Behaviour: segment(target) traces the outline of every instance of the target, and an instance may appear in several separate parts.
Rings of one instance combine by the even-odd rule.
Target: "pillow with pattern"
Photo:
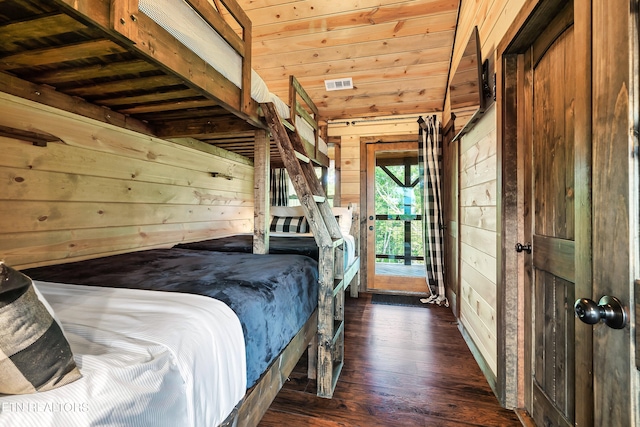
[[[304,216],[273,216],[271,222],[270,231],[274,232],[295,233],[308,233],[309,229],[308,222]]]
[[[0,394],[25,394],[55,389],[82,377],[74,361],[71,349],[59,324],[54,319],[40,299],[30,278],[14,269],[0,262]]]

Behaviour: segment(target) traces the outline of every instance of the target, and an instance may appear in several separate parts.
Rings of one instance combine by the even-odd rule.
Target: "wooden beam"
[[[258,130],[255,132],[254,153],[254,192],[255,196],[254,215],[254,224],[253,253],[262,254],[269,254],[270,196],[270,139],[266,130]]]
[[[3,57],[0,63],[0,69],[5,70],[9,70],[26,67],[43,65],[62,62],[73,59],[74,60],[99,57],[126,52],[124,48],[109,40],[97,40],[59,47],[53,47],[40,49],[36,49]]]
[[[22,49],[16,43],[25,40],[31,40],[37,38],[52,37],[57,35],[86,29],[85,25],[65,14],[56,14],[39,17],[31,20],[15,22],[4,26],[0,28],[0,49],[7,53]]]
[[[106,108],[97,106],[80,99],[63,94],[49,87],[31,83],[5,73],[0,72],[0,91],[16,96],[43,104],[103,122],[145,134],[152,135],[153,133],[150,127],[146,124],[135,119],[113,111]]]
[[[138,90],[151,89],[179,85],[183,84],[183,81],[173,76],[164,75],[148,77],[128,79],[97,84],[93,84],[65,90],[68,94],[82,97],[103,96],[113,93]]]
[[[232,134],[241,132],[254,131],[255,127],[241,120],[235,120],[228,118],[210,118],[190,120],[181,120],[171,121],[159,124],[156,127],[157,136],[162,138],[181,137],[190,137],[200,139],[210,137],[216,134]]]
[[[33,81],[39,83],[46,83],[52,85],[88,80],[104,77],[123,76],[157,70],[157,67],[151,63],[141,60],[131,60],[133,61],[119,62],[105,65],[101,64],[53,70],[40,73],[32,78]]]

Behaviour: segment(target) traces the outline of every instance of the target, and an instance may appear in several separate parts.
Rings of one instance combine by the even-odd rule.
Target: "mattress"
[[[138,6],[140,11],[149,17],[226,78],[240,88],[242,87],[242,58],[185,0],[138,0]],[[252,70],[251,79],[251,97],[259,103],[273,102],[276,110],[281,117],[286,119],[290,119],[290,110],[288,105],[277,96],[270,91],[265,83],[255,70]],[[300,136],[315,145],[314,129],[305,121],[298,117],[296,123]],[[328,148],[325,140],[320,140],[320,151],[327,155]]]
[[[310,257],[317,261],[319,257],[319,249],[312,235],[309,233],[300,234],[296,233],[280,233],[282,234],[270,235],[269,242],[269,254],[295,254]],[[250,253],[253,253],[253,234],[239,234],[237,235],[229,236],[201,241],[176,245],[175,248],[195,250]],[[346,254],[345,267],[350,266],[355,259],[355,240],[353,236],[349,235],[343,235],[345,240]]]
[[[36,285],[52,307],[63,328],[83,377],[60,388],[36,394],[0,397],[0,427],[71,426],[215,426],[224,420],[246,392],[244,344],[240,322],[232,310],[220,301],[196,295],[175,295],[161,292],[71,285],[35,281]]]
[[[296,255],[258,255],[241,253],[200,251],[175,249],[156,249],[28,270],[24,272],[35,279],[66,283],[187,293],[207,296],[224,302],[235,312],[240,321],[245,339],[247,387],[251,387],[307,321],[317,306],[318,282],[317,262],[308,257]]]

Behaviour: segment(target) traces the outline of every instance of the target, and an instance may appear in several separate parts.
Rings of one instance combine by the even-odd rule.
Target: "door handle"
[[[606,325],[614,329],[621,329],[625,327],[627,323],[627,314],[622,304],[617,298],[610,296],[603,296],[597,304],[592,300],[585,298],[577,299],[574,305],[574,309],[576,316],[583,322],[592,325],[604,320]]]
[[[516,252],[520,253],[524,251],[525,252],[529,254],[533,253],[532,252],[532,247],[531,243],[521,244],[522,243],[517,243],[515,246],[515,248]]]

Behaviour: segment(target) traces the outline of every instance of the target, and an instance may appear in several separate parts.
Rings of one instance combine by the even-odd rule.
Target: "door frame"
[[[368,181],[369,170],[368,169],[368,151],[367,147],[373,144],[398,144],[398,148],[403,144],[415,144],[416,149],[419,149],[418,134],[415,134],[406,134],[377,136],[361,137],[360,141],[361,145],[361,183],[360,181],[361,189],[361,237],[364,236],[364,240],[361,243],[361,286],[364,286],[363,292],[388,293],[401,294],[406,292],[392,291],[380,291],[371,286],[375,276],[369,274],[370,268],[375,268],[375,266],[370,266],[371,256],[368,240],[369,231],[368,208],[373,196],[374,188],[369,188]],[[425,281],[424,292],[418,292],[419,295],[428,294],[428,289]]]
[[[527,158],[522,152],[524,140],[531,131],[524,118],[527,114],[526,107],[532,103],[525,91],[524,54],[561,9],[570,2],[559,0],[529,0],[525,4],[498,46],[496,68],[499,93],[497,97],[498,163],[499,167],[498,182],[498,231],[499,235],[497,295],[499,300],[497,308],[498,326],[498,354],[504,356],[498,359],[497,388],[499,401],[507,407],[530,408],[532,400],[531,386],[531,340],[526,339],[531,323],[531,284],[526,272],[531,270],[531,257],[516,253],[514,249],[515,242],[524,242],[532,236],[525,236],[525,223],[530,220],[529,213],[524,211],[524,191],[527,181],[523,171]],[[591,259],[591,193],[583,190],[591,186],[591,49],[576,49],[576,85],[590,90],[576,91],[574,107],[575,137],[575,181],[586,185],[576,186],[575,205],[583,207],[576,211],[575,223],[576,237],[576,295],[591,295],[592,272]],[[591,377],[582,373],[592,371],[589,358],[580,357],[583,353],[576,351],[576,402],[586,403],[575,410],[576,425],[593,425],[592,406],[593,398]],[[591,46],[591,1],[576,0],[574,7],[574,38],[576,46]],[[590,354],[593,347],[591,330],[577,327],[575,339],[578,346]]]

